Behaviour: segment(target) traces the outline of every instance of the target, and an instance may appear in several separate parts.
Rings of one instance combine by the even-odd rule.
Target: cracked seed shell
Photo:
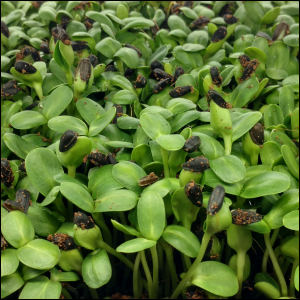
[[[14,65],[16,71],[23,74],[33,74],[37,72],[37,69],[32,65],[26,62],[20,60],[15,63],[15,67]]]
[[[174,75],[172,79],[172,83],[175,83],[180,76],[184,74],[184,72],[183,68],[179,66],[179,67],[176,68]]]
[[[188,153],[192,153],[198,151],[199,148],[201,144],[201,140],[199,136],[193,136],[186,140],[186,141],[184,145],[183,150]]]
[[[69,36],[65,30],[63,29],[61,29],[58,34],[58,39],[66,45],[71,45],[71,41]]]
[[[171,78],[167,78],[163,80],[158,82],[153,88],[153,93],[158,93],[165,89],[170,82],[171,84]]]
[[[262,220],[262,216],[261,215],[256,213],[255,211],[246,209],[236,209],[231,211],[232,217],[232,223],[236,225],[247,225],[259,222]]]
[[[260,64],[258,60],[256,59],[254,59],[250,61],[244,71],[240,79],[240,82],[242,82],[246,80],[251,77],[251,76],[255,71],[259,65]]]
[[[219,88],[222,84],[222,80],[223,81],[222,77],[220,76],[220,72],[219,72],[217,67],[211,67],[210,70],[210,72],[213,84],[217,85]]]
[[[144,187],[148,186],[159,180],[159,177],[155,175],[154,171],[153,173],[152,171],[149,175],[145,176],[140,179],[139,178],[138,184],[139,182],[139,186]]]
[[[122,116],[123,116],[124,111],[122,106],[118,104],[115,104],[112,106],[116,107],[116,114],[114,118],[111,123],[113,124],[117,124],[117,119]]]
[[[92,66],[95,67],[96,67],[96,66],[98,63],[98,59],[95,55],[91,54],[88,56],[88,58],[90,61]]]
[[[231,104],[226,102],[218,92],[212,89],[211,88],[208,92],[207,98],[208,100],[212,100],[219,106],[223,108],[229,109],[233,107],[232,106]]]
[[[27,212],[31,203],[31,198],[30,193],[28,190],[24,189],[20,189],[16,192],[15,201],[11,200],[7,200],[3,202],[2,206],[9,212],[18,210],[26,214],[27,214]]]
[[[43,41],[40,46],[41,51],[43,51],[45,53],[50,53],[49,43],[47,41]]]
[[[246,68],[248,65],[250,61],[251,61],[249,56],[244,54],[244,55],[239,56],[239,58],[238,58],[242,67]]]
[[[213,215],[217,214],[220,210],[222,208],[225,196],[225,190],[223,186],[219,185],[217,185],[213,190],[210,197],[207,207],[207,214],[212,215]]]
[[[193,204],[194,205],[198,207],[202,207],[203,201],[203,196],[202,191],[199,185],[192,180],[192,181],[185,185],[185,193],[187,197]]]
[[[199,157],[192,158],[183,164],[182,163],[182,168],[185,170],[197,173],[201,173],[210,168],[209,164],[209,160],[203,156],[197,156]]]
[[[54,27],[51,31],[55,44],[56,43],[58,39],[58,36],[60,29],[59,27]]]
[[[1,97],[3,98],[8,97],[12,97],[17,94],[21,91],[21,88],[17,85],[17,81],[15,80],[10,80],[2,86],[1,91]]]
[[[282,39],[291,32],[289,30],[289,26],[285,21],[281,21],[277,26],[273,34],[272,39],[274,41],[278,40],[279,38],[280,40]]]
[[[194,90],[193,86],[187,85],[189,86],[185,86],[177,87],[169,92],[169,95],[173,98],[177,98],[185,95],[191,92],[192,94],[194,91]]]
[[[67,130],[62,136],[60,140],[59,149],[60,152],[65,152],[72,148],[76,143],[78,138],[78,133],[72,130]]]
[[[259,146],[262,146],[264,142],[264,128],[262,124],[261,123],[257,123],[249,130],[250,136],[253,142],[254,143]]]
[[[35,63],[37,61],[41,61],[41,60],[40,56],[38,52],[35,48],[28,46],[24,46],[21,50],[20,48],[20,52],[16,54],[16,61],[22,60],[25,57],[30,55]]]
[[[222,40],[226,37],[227,33],[227,31],[226,27],[222,26],[220,26],[214,33],[211,39],[211,42],[214,43],[218,42]]]
[[[190,27],[193,28],[198,27],[196,28],[201,29],[209,23],[210,19],[204,16],[202,16],[200,17],[194,21],[192,22]]]
[[[74,217],[73,220],[74,224],[75,224],[83,230],[87,229],[91,229],[95,227],[95,225],[93,219],[89,216],[82,212],[76,212],[78,213],[74,213]]]
[[[153,74],[156,79],[156,80],[160,81],[165,79],[168,78],[172,78],[172,75],[162,70],[157,68],[158,69],[154,69],[153,72]]]
[[[147,82],[146,78],[139,74],[134,84],[134,88],[136,89],[139,88],[144,88],[146,86]]]
[[[224,23],[230,24],[234,24],[238,22],[238,18],[237,18],[231,14],[225,14],[223,17],[224,21],[226,22]]]
[[[96,152],[92,153],[87,156],[87,160],[88,160],[94,164],[96,166],[102,167],[103,166],[108,164],[109,163],[108,158],[106,155],[100,152]]]
[[[83,81],[88,83],[89,80],[91,76],[92,68],[91,70],[92,66],[90,60],[87,58],[81,59],[78,65],[77,72],[79,71],[80,73],[80,79]]]
[[[1,158],[1,181],[4,185],[6,188],[10,188],[14,179],[13,172],[10,164],[8,160],[4,158]]]
[[[77,249],[78,247],[75,242],[73,238],[67,234],[63,233],[55,233],[54,235],[50,234],[47,238],[47,240],[58,246],[60,250],[64,250],[64,251],[68,250]]]

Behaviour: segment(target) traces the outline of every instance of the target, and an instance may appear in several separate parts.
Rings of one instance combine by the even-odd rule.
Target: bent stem
[[[70,70],[65,73],[65,74],[67,78],[68,85],[71,87],[73,84],[73,77],[71,71],[71,69],[68,69]]]
[[[270,233],[266,234],[264,234],[265,243],[271,259],[273,266],[275,272],[277,276],[280,283],[281,289],[282,297],[287,297],[288,295],[288,291],[286,282],[279,265],[275,255],[273,249],[271,245],[270,237]]]
[[[145,255],[144,249],[143,251],[140,251],[141,255],[141,259],[145,274],[147,279],[148,285],[149,299],[154,299],[155,292],[154,290],[153,283],[151,275],[147,262]]]
[[[153,286],[155,293],[155,297],[156,299],[159,288],[159,268],[158,257],[156,245],[150,248],[150,249],[152,257],[153,269]]]
[[[268,250],[266,249],[263,257],[262,266],[262,271],[263,273],[267,273],[267,266],[268,262],[269,254]],[[272,248],[278,236],[280,229],[281,228],[276,228],[278,229],[275,229],[272,235],[271,240],[272,241],[270,241]]]
[[[42,85],[38,83],[34,82],[32,84],[40,100],[43,100],[41,99],[45,96],[43,96]]]
[[[139,268],[141,259],[141,255],[140,252],[138,252],[136,257],[134,265],[133,274],[133,292],[135,300],[140,298],[139,287]]]
[[[231,154],[232,142],[232,135],[224,135],[222,136],[224,141],[225,155],[229,155]]]
[[[290,291],[290,295],[288,296],[295,298],[296,298],[295,293],[295,284],[294,286],[295,274],[296,270],[299,265],[299,257],[295,259],[293,265],[291,276],[290,285],[289,289]]]
[[[237,294],[236,295],[236,299],[242,299],[242,286],[244,274],[245,261],[246,253],[244,252],[238,252],[237,255],[237,276],[239,285],[239,289]]]
[[[164,176],[165,178],[169,178],[170,176],[169,166],[168,161],[168,151],[160,146],[163,162],[164,172]]]
[[[187,283],[195,272],[201,262],[203,258],[207,247],[209,243],[210,239],[212,235],[210,233],[206,232],[205,233],[203,237],[202,242],[200,249],[200,250],[196,259],[182,280],[170,298],[171,299],[178,299],[178,297],[183,289],[184,289]]]
[[[101,231],[103,235],[104,240],[107,244],[111,246],[112,244],[112,236],[110,231],[106,224],[102,213],[100,212],[96,213],[93,213],[92,216],[94,220],[101,230]]]

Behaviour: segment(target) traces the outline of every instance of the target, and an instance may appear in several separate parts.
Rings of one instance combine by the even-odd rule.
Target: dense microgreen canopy
[[[1,1],[1,284],[1,298],[60,299],[87,298],[100,299],[179,299],[218,299],[228,297],[255,299],[298,298],[299,287],[299,2],[292,1]]]

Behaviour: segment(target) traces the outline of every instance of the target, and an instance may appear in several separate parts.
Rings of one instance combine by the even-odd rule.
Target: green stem
[[[155,292],[155,298],[157,298],[157,294],[159,289],[159,268],[158,257],[156,245],[150,248],[150,249],[152,257],[153,271],[153,285]]]
[[[245,198],[238,196],[237,197],[237,201],[234,205],[234,206],[237,210],[239,208],[241,209],[243,207],[244,203],[246,200]]]
[[[72,297],[68,291],[66,291],[68,290],[64,288],[63,287],[61,292],[65,299],[72,299]]]
[[[177,278],[176,269],[174,264],[173,253],[171,246],[162,238],[161,237],[160,242],[166,254],[167,261],[171,276],[172,284],[172,289],[175,290],[177,286]]]
[[[250,156],[251,166],[255,166],[258,165],[258,154],[256,153],[254,153]]]
[[[140,252],[138,252],[136,257],[134,265],[133,274],[133,292],[135,300],[140,298],[139,287],[139,268],[141,259],[141,255]]]
[[[170,176],[169,170],[168,159],[168,151],[165,149],[161,147],[160,146],[163,161],[164,171],[164,176],[165,178],[169,178]]]
[[[231,248],[228,244],[228,242],[226,246],[225,257],[225,264],[229,264],[229,263],[231,256]]]
[[[239,289],[237,294],[236,295],[236,299],[242,299],[242,288],[244,273],[245,262],[246,254],[245,252],[237,252],[237,276],[239,285]]]
[[[121,261],[133,271],[134,265],[133,267],[133,263],[122,254],[118,252],[103,241],[99,241],[99,248],[101,248],[105,250],[107,252],[113,255],[119,259]]]
[[[54,203],[60,213],[67,219],[67,215],[68,216],[66,208],[63,202],[62,201],[62,197],[61,193],[59,193],[54,201]]]
[[[192,264],[191,265],[191,261],[189,257],[185,255],[183,255],[184,259],[187,269],[189,269],[190,268]]]
[[[184,289],[187,283],[192,276],[195,272],[202,260],[204,256],[205,252],[210,240],[211,236],[211,234],[207,232],[206,231],[203,237],[202,242],[200,249],[200,250],[196,259],[180,283],[175,290],[170,298],[171,299],[178,299],[178,297],[183,289]]]
[[[230,135],[223,135],[224,145],[225,151],[225,155],[229,155],[231,154],[232,142],[232,136]]]
[[[269,254],[268,250],[266,249],[264,253],[262,264],[262,272],[267,274],[267,266],[268,262]],[[278,236],[280,229],[280,228],[276,229],[275,229],[272,235],[272,236],[270,241],[272,248]]]
[[[164,297],[167,298],[170,294],[170,285],[171,281],[170,276],[170,269],[167,264],[164,269],[164,276],[163,276],[165,284],[164,287]]]
[[[42,136],[46,138],[47,136],[48,129],[48,125],[46,124],[44,124],[43,127]]]
[[[40,100],[42,100],[43,96],[44,98],[42,88],[41,84],[37,83],[33,83],[33,86]]]
[[[295,291],[295,286],[294,282],[295,278],[295,274],[296,270],[299,265],[299,257],[295,259],[293,265],[291,276],[290,287],[289,286],[290,293],[290,297],[296,298]]]
[[[89,286],[90,294],[91,292],[92,299],[99,299],[98,293],[97,293],[96,289],[90,288]]]
[[[74,165],[72,166],[68,166],[68,175],[74,178],[75,178],[76,171],[76,167]]]
[[[270,237],[270,233],[266,234],[264,234],[265,243],[269,253],[273,266],[275,272],[277,276],[280,283],[281,289],[282,297],[287,297],[288,295],[288,291],[286,282],[279,265],[275,255],[273,249],[271,245]]]
[[[69,71],[65,73],[65,74],[67,78],[68,85],[71,87],[73,84],[73,79],[71,71],[71,68]]]
[[[287,259],[286,258],[285,262],[284,262],[282,267],[281,268],[283,274],[285,277],[285,275],[289,268],[291,264],[291,262]]]
[[[96,213],[93,213],[92,216],[94,220],[101,230],[104,240],[107,244],[111,246],[112,244],[112,236],[110,231],[106,224],[102,213],[100,212]]]
[[[155,292],[154,290],[153,283],[151,275],[147,262],[145,255],[144,249],[143,251],[140,251],[141,255],[141,260],[144,270],[147,279],[148,285],[149,299],[154,299]]]

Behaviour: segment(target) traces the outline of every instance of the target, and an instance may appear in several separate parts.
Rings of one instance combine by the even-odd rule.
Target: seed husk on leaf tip
[[[183,68],[179,66],[179,67],[176,68],[174,75],[172,79],[172,83],[175,83],[179,77],[180,76],[184,74],[184,72]]]
[[[43,41],[40,46],[41,51],[43,51],[45,53],[50,53],[50,49],[49,44],[47,41]]]
[[[12,97],[17,94],[21,91],[21,88],[17,85],[17,81],[15,80],[10,80],[2,86],[1,91],[1,97],[3,98],[8,97]]]
[[[10,188],[14,179],[13,172],[10,164],[8,160],[4,158],[1,158],[1,181],[4,185],[6,188]]]
[[[225,196],[225,190],[223,186],[219,185],[217,185],[213,190],[210,197],[207,207],[207,214],[212,215],[213,215],[217,214],[220,210],[222,208]]]
[[[202,191],[200,185],[196,184],[193,179],[187,184],[185,186],[185,193],[187,197],[194,205],[198,207],[202,207],[203,201],[203,196]]]
[[[183,164],[182,163],[182,168],[185,170],[198,173],[201,173],[208,169],[209,169],[209,160],[203,156],[197,156],[199,157],[192,158]]]
[[[231,14],[225,14],[223,17],[224,21],[228,24],[234,24],[238,22],[238,18],[237,18]]]
[[[192,22],[190,27],[192,28],[197,27],[199,29],[201,29],[209,23],[210,19],[208,17],[202,16],[200,17],[194,21]]]
[[[153,93],[158,93],[165,89],[170,82],[171,84],[171,78],[167,78],[163,80],[158,82],[153,88]]]
[[[147,82],[146,78],[143,76],[139,74],[134,84],[134,87],[135,89],[140,88],[144,88],[146,86]]]
[[[262,216],[261,215],[256,213],[255,211],[246,209],[236,209],[231,211],[232,217],[232,223],[236,225],[247,225],[259,222],[262,220]]]
[[[35,62],[37,61],[41,61],[41,60],[40,56],[38,52],[35,48],[28,46],[24,46],[24,47],[20,49],[20,52],[16,54],[16,61],[23,60],[25,57],[30,55]]]
[[[79,62],[77,70],[78,71],[80,72],[80,79],[85,82],[88,82],[91,76],[91,71],[92,66],[89,58],[84,58]]]
[[[194,90],[193,86],[187,85],[189,86],[183,86],[177,87],[169,92],[169,95],[173,98],[177,98],[185,95],[191,92],[192,94],[194,91]]]
[[[75,212],[74,215],[74,220],[73,218],[74,224],[75,224],[83,230],[87,229],[91,229],[95,227],[95,225],[93,219],[89,216],[82,212]]]
[[[273,34],[272,39],[274,41],[278,40],[279,38],[280,40],[282,39],[287,35],[290,33],[289,28],[289,23],[288,25],[285,21],[281,21],[277,26]]]
[[[63,29],[61,29],[58,34],[58,39],[66,45],[71,45],[71,41],[69,36],[65,30]]]
[[[244,82],[246,80],[251,77],[251,76],[255,71],[258,67],[260,63],[259,62],[257,59],[254,59],[250,61],[247,65],[240,79],[240,82]]]
[[[116,124],[117,123],[117,119],[122,116],[123,116],[124,112],[124,111],[122,106],[118,104],[115,104],[112,106],[116,107],[116,114],[113,120],[112,119],[112,124]]]
[[[159,180],[159,178],[160,177],[156,176],[154,172],[151,172],[150,174],[141,178],[138,182],[139,182],[139,186],[144,187],[148,186]]]
[[[162,69],[157,68],[153,70],[153,74],[157,81],[158,80],[160,81],[163,80],[167,78],[172,78],[172,75],[162,70]]]
[[[159,69],[164,70],[164,67],[161,62],[157,61],[153,61],[150,66],[150,68],[152,71],[156,69]]]
[[[92,66],[95,67],[96,67],[96,66],[98,63],[98,59],[95,55],[91,54],[88,56],[88,58],[90,61]]]
[[[60,250],[64,250],[64,251],[68,250],[77,249],[78,247],[73,239],[74,238],[65,233],[56,233],[54,234],[49,234],[49,237],[48,235],[47,240],[58,246]]]
[[[257,123],[251,128],[249,133],[252,140],[256,145],[261,146],[263,145],[264,141],[264,128],[262,124],[261,123]]]
[[[3,202],[2,206],[8,211],[20,211],[26,214],[31,204],[31,198],[30,193],[28,190],[24,189],[20,189],[16,192],[15,201],[11,200],[7,200]]]
[[[136,69],[133,69],[127,68],[124,73],[124,76],[127,78],[131,77],[134,73]]]
[[[108,158],[106,155],[100,152],[93,152],[87,156],[87,159],[92,162],[95,166],[99,166],[100,167],[108,164],[109,163]]]
[[[246,68],[251,60],[249,56],[244,54],[244,55],[239,56],[239,58],[238,58],[242,67]]]
[[[71,45],[74,52],[80,52],[84,50],[89,48],[88,43],[87,43],[83,41],[71,41],[70,44]]]
[[[26,62],[19,60],[21,61],[17,61],[15,65],[15,70],[20,73],[25,74],[33,74],[37,72],[37,69],[32,65]]]
[[[219,106],[223,108],[229,109],[233,107],[232,106],[231,104],[226,102],[220,94],[216,91],[212,89],[210,89],[207,96],[208,100],[212,100]]]
[[[211,42],[214,43],[218,42],[222,40],[226,37],[227,33],[227,31],[226,27],[222,26],[220,26],[214,33],[211,39]]]
[[[62,136],[60,140],[59,149],[60,152],[65,152],[72,148],[76,143],[78,138],[78,133],[72,130],[67,130]]]
[[[219,88],[222,84],[222,80],[223,81],[222,77],[220,76],[220,72],[219,72],[217,67],[211,67],[210,70],[210,72],[213,84],[217,85]]]
[[[201,144],[201,140],[199,136],[193,136],[186,140],[186,141],[184,145],[183,150],[188,153],[192,153],[198,151],[199,148]]]

